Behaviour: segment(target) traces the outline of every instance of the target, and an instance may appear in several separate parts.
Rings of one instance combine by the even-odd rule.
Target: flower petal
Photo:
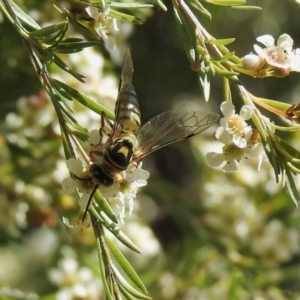
[[[83,168],[82,163],[79,159],[71,158],[69,159],[68,159],[66,163],[68,168],[70,172],[78,176],[80,176],[82,174],[82,170]]]
[[[224,167],[223,166],[223,171],[226,172],[233,172],[238,170],[236,161],[232,160],[233,161],[228,161]]]
[[[93,145],[98,145],[100,142],[100,134],[98,129],[95,129],[91,131],[89,135],[89,143],[91,143]]]
[[[106,17],[108,15],[110,10],[110,6],[106,3],[105,3],[103,11],[103,13]]]
[[[68,218],[64,217],[62,217],[63,222],[66,226],[70,228],[74,228],[73,224],[72,226]]]
[[[255,52],[260,56],[258,57],[265,58],[266,58],[266,54],[260,46],[256,44],[254,44],[254,47],[253,45]]]
[[[220,108],[221,106],[221,110],[223,114],[226,118],[228,118],[234,115],[235,111],[235,107],[234,106],[231,102],[227,101],[223,101],[225,102],[222,102]]]
[[[293,51],[293,56],[292,61],[290,65],[290,70],[293,71],[300,72],[300,49],[298,48]]]
[[[88,6],[87,8],[86,6],[86,11],[90,17],[94,19],[95,20],[97,20],[99,15],[99,12],[98,8],[97,8],[94,6]]]
[[[245,105],[241,108],[240,112],[240,116],[243,120],[247,120],[251,118],[253,114],[254,108],[249,105]]]
[[[245,150],[245,154],[251,157],[257,157],[262,154],[264,153],[264,149],[262,143],[258,142],[256,143],[247,149]]]
[[[289,52],[293,51],[292,50],[293,43],[293,39],[287,34],[283,34],[278,38],[277,42],[277,46],[284,49]]]
[[[90,193],[83,193],[79,200],[78,201],[79,207],[85,209],[88,203],[88,201],[90,197]]]
[[[134,183],[132,182],[140,180],[142,179],[147,180],[149,178],[150,174],[149,172],[143,169],[139,168],[137,169],[135,169],[131,172],[126,172],[126,174],[125,179],[130,183]]]
[[[228,125],[227,120],[226,118],[221,118],[220,121],[220,125],[221,127],[220,130],[221,128],[227,130],[228,129]]]
[[[242,137],[237,135],[234,135],[232,139],[232,142],[239,148],[245,148],[247,145],[247,140],[246,142],[245,138]]]
[[[208,152],[206,155],[206,160],[207,164],[211,167],[217,167],[224,163],[225,159],[224,154],[222,153]]]
[[[257,41],[261,43],[267,47],[273,47],[275,45],[274,42],[274,38],[270,35],[266,34],[268,35],[263,35],[256,38]]]
[[[253,71],[261,69],[265,63],[265,62],[264,58],[258,55],[251,53],[249,54],[248,54],[241,59],[243,67],[247,70],[253,70]],[[256,45],[258,47],[262,50],[261,47],[260,47]]]
[[[113,31],[117,31],[118,33],[119,30],[117,20],[118,19],[114,18],[112,20],[112,29]]]
[[[104,197],[108,199],[115,196],[119,191],[120,189],[120,184],[118,183],[114,183],[113,185],[109,187],[101,186],[99,188],[102,195]]]
[[[77,187],[77,185],[76,181],[69,177],[64,179],[63,178],[62,185],[62,189],[66,194],[70,194],[74,192]]]
[[[227,145],[231,143],[232,141],[232,135],[227,132],[227,131],[222,128],[219,128],[223,130],[221,131],[222,130],[217,130],[218,132],[218,137],[216,134],[216,136],[220,142],[221,142],[225,145]]]

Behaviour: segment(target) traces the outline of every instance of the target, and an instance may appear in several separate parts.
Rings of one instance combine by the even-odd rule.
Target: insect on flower
[[[94,194],[98,187],[102,185],[106,187],[112,186],[116,182],[120,182],[124,181],[124,171],[133,167],[137,168],[145,157],[151,153],[165,146],[175,142],[187,139],[195,135],[200,133],[208,128],[219,119],[219,114],[202,111],[184,111],[171,110],[158,115],[141,127],[141,117],[136,94],[132,83],[133,65],[129,49],[126,53],[121,74],[121,81],[119,87],[119,92],[115,108],[115,123],[110,122],[106,116],[102,113],[101,126],[99,130],[100,138],[100,142],[90,152],[90,157],[92,161],[89,171],[91,178],[95,185],[92,193],[89,198],[86,209],[83,216],[83,221],[86,215]],[[104,126],[106,122],[109,126]]]

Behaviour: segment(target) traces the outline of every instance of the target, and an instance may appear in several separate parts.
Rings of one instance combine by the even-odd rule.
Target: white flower
[[[223,171],[228,172],[232,172],[237,170],[237,163],[238,161],[239,163],[242,158],[246,158],[250,151],[251,154],[251,148],[241,148],[237,147],[234,143],[228,143],[230,144],[225,144],[222,149],[223,151],[222,153],[210,152],[206,154],[206,160],[207,164],[211,167],[217,167],[223,164]],[[226,132],[224,132],[224,135],[226,135]],[[219,140],[222,141],[222,138]]]
[[[262,57],[252,53],[248,54],[242,58],[241,59],[243,67],[247,70],[251,70],[256,71],[260,70],[264,65],[265,63],[265,59]]]
[[[127,206],[129,214],[131,214],[133,210],[133,202],[139,188],[146,185],[150,174],[148,171],[142,169],[142,163],[137,164],[133,162],[128,166],[127,170],[118,172],[112,175],[114,182],[111,186],[107,187],[97,183],[97,180],[90,171],[84,169],[80,160],[72,158],[67,161],[67,166],[70,172],[74,176],[64,179],[62,182],[62,189],[67,193],[72,193],[77,189],[81,194],[79,201],[79,206],[84,209],[85,209],[97,184],[98,188],[101,193],[109,202],[116,214],[119,215],[121,222],[123,222]],[[103,136],[100,135],[99,130],[91,130],[87,145],[89,149],[89,155],[93,163],[102,166],[104,154],[107,146],[107,138],[111,128],[109,128],[104,132]],[[63,222],[70,227],[68,219]]]
[[[298,253],[300,249],[300,241],[298,231],[292,228],[288,229],[284,225],[280,220],[275,219],[270,222],[262,227],[259,227],[256,232],[253,233],[251,246],[253,251],[258,255],[273,263],[279,263],[286,262],[292,259],[293,255]]]
[[[73,193],[77,189],[81,194],[79,202],[80,207],[84,208],[87,203],[94,188],[95,184],[93,183],[91,175],[90,176],[89,171],[83,168],[82,163],[79,159],[71,158],[66,163],[69,170],[73,175],[73,177],[68,177],[62,180],[62,188],[64,192],[68,194]]]
[[[267,48],[263,48],[255,44],[254,48],[257,54],[262,58],[264,58],[269,66],[288,71],[295,71],[300,72],[300,49],[298,48],[293,50],[293,39],[287,34],[283,34],[278,38],[276,46],[274,40],[274,38],[270,35],[264,35],[257,38],[257,41],[263,44]]]
[[[253,157],[258,157],[260,162],[259,167],[264,153],[264,149],[257,137],[258,133],[256,129],[253,129],[244,121],[250,119],[253,113],[253,108],[245,104],[241,109],[240,115],[235,114],[235,110],[233,104],[230,102],[223,102],[221,105],[221,110],[225,116],[220,121],[221,127],[218,128],[215,134],[216,139],[223,143],[222,153],[210,152],[206,154],[206,162],[211,167],[217,167],[223,165],[223,171],[228,172],[232,172],[237,170],[237,164],[242,158]]]
[[[125,178],[126,180],[129,184],[125,186],[125,189],[123,186],[123,192],[125,196],[125,201],[127,201],[129,206],[129,214],[131,214],[133,210],[133,199],[136,198],[136,195],[139,188],[147,185],[147,179],[149,178],[150,174],[149,172],[141,168],[142,167],[142,163],[140,163],[138,167],[134,166],[130,166],[128,169],[125,173]]]
[[[247,155],[249,157],[253,157],[258,158],[258,165],[257,170],[260,171],[261,167],[263,161],[268,161],[268,159],[264,149],[263,145],[260,141],[256,141],[252,143],[251,140],[250,140],[248,144],[248,148]],[[253,131],[255,130],[257,129],[253,129]],[[252,135],[253,137],[253,134]]]
[[[77,262],[73,257],[68,257],[61,260],[58,264],[58,268],[51,268],[48,275],[50,280],[60,288],[56,295],[56,299],[60,300],[77,299],[98,299],[99,295],[102,291],[98,280],[88,268],[84,267],[79,267]]]
[[[240,148],[245,148],[247,145],[247,139],[249,139],[251,135],[251,127],[244,121],[251,118],[253,113],[253,109],[250,105],[245,105],[241,108],[240,115],[235,114],[235,109],[233,104],[229,101],[221,102],[221,110],[224,116],[225,117],[220,119],[220,123],[221,127],[217,130],[216,135],[217,138],[221,135],[223,130],[226,130],[232,136],[232,140],[235,145]]]
[[[101,165],[103,162],[103,157],[107,144],[109,137],[110,132],[111,134],[111,128],[105,127],[104,126],[102,137],[100,134],[99,129],[92,130],[89,135],[89,139],[85,142],[89,150],[89,155],[93,163]]]
[[[131,215],[134,205],[134,200],[136,197],[137,192],[140,187],[147,185],[147,180],[150,174],[149,172],[141,168],[142,164],[141,163],[136,167],[135,164],[131,164],[125,172],[124,181],[120,183],[118,192],[112,197],[107,197],[112,207],[119,217],[121,222],[124,223],[124,219],[126,214],[126,207],[128,207],[128,214]],[[101,187],[101,194],[103,189]]]
[[[113,37],[109,36],[110,35],[117,31],[118,31],[117,20],[116,19],[109,16],[110,6],[106,5],[103,10],[103,13],[99,11],[97,7],[91,6],[87,7],[86,10],[90,17],[95,20],[95,29],[99,34],[103,40],[108,50],[115,50],[116,44],[115,46],[115,41]]]
[[[89,135],[88,144],[95,146],[100,144],[100,137],[99,130],[97,129],[93,130],[92,130]]]

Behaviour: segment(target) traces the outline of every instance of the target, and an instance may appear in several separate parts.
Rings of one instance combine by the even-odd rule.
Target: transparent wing
[[[132,80],[133,69],[133,65],[131,55],[129,49],[126,52],[122,68],[121,76],[121,80],[119,86],[119,90],[115,108],[115,120],[112,131],[111,138],[112,139],[118,135],[122,127],[122,122],[123,122],[127,119],[123,117],[126,113],[126,110],[129,104],[130,100],[130,91]]]
[[[139,147],[135,150],[134,159],[136,162],[141,161],[145,156],[158,149],[175,142],[187,139],[202,132],[208,128],[214,123],[220,119],[218,114],[202,111],[167,111],[155,117],[149,121],[136,133]]]

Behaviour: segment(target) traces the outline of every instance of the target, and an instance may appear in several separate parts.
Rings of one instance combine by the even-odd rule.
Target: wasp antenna
[[[93,189],[91,194],[88,200],[85,211],[82,218],[82,223],[83,223],[88,212],[89,208],[90,205],[93,197],[95,193],[99,186],[100,185],[95,185],[94,189]]]

